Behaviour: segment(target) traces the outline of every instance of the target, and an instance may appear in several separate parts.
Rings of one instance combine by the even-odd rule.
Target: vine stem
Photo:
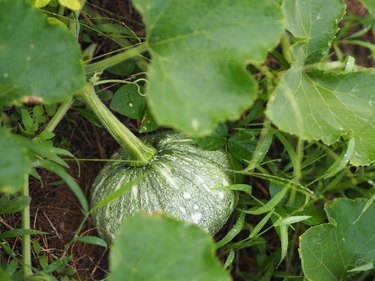
[[[284,33],[281,39],[281,43],[282,53],[286,60],[290,63],[292,62],[292,58],[290,41],[288,34],[286,33]]]
[[[146,44],[142,44],[135,47],[125,50],[125,51],[98,62],[86,65],[85,68],[86,74],[92,73],[97,71],[101,71],[112,66],[128,59],[139,55],[144,52],[148,50],[148,46]]]
[[[66,113],[70,108],[73,103],[73,98],[71,97],[65,99],[58,109],[49,122],[45,128],[42,132],[42,133],[49,132],[53,132],[56,127],[65,115]]]
[[[30,234],[23,234],[22,243],[23,261],[24,271],[24,275],[27,276],[32,274],[31,263],[31,257]],[[30,229],[30,208],[28,204],[22,211],[22,229]],[[25,183],[22,189],[22,195],[25,196],[29,196],[29,178],[27,174],[25,177]]]
[[[145,144],[138,138],[125,126],[116,118],[113,114],[102,102],[98,97],[95,92],[93,85],[87,83],[84,87],[82,93],[81,91],[81,96],[87,104],[95,114],[107,130],[117,142],[119,144],[128,152],[129,156],[129,160],[133,160],[128,165],[135,166],[144,166],[148,164],[154,157],[158,153],[154,147]]]

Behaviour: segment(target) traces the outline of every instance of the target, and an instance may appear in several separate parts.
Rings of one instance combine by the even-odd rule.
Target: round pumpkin
[[[115,200],[93,212],[93,218],[99,233],[105,240],[111,243],[123,221],[128,217],[142,210],[149,213],[162,212],[177,219],[195,224],[213,235],[224,225],[234,208],[234,195],[232,191],[221,188],[233,183],[231,172],[232,166],[226,154],[222,151],[207,151],[197,146],[194,141],[177,132],[164,132],[143,138],[144,143],[151,145],[157,149],[158,153],[150,163],[143,167],[137,167],[129,166],[126,162],[116,161],[109,162],[98,175],[92,187],[91,204],[94,206],[113,192],[125,184],[137,178],[142,177],[131,189]],[[125,150],[121,149],[112,156],[111,160],[124,160],[129,158]]]

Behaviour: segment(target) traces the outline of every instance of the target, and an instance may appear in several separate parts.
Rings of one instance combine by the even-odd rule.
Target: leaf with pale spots
[[[211,0],[202,1],[198,0],[191,1],[175,0],[164,1],[144,0],[134,0],[133,3],[142,15],[146,26],[148,46],[152,57],[148,77],[149,81],[147,98],[151,111],[159,124],[174,127],[191,136],[199,137],[211,133],[220,121],[237,119],[243,111],[251,106],[257,95],[257,84],[246,69],[246,62],[262,63],[268,51],[277,45],[283,31],[283,22],[281,10],[274,0],[227,0],[223,1]]]
[[[348,276],[353,272],[361,269],[365,269],[367,265],[375,262],[375,225],[374,221],[375,213],[375,205],[372,204],[366,211],[362,213],[368,201],[364,200],[337,199],[334,202],[326,204],[325,209],[330,223],[313,227],[306,231],[300,238],[300,253],[304,273],[307,280],[316,281],[327,281],[348,280]]]
[[[21,0],[0,0],[0,107],[25,102],[38,103],[43,102],[48,103],[62,101],[65,97],[75,95],[83,86],[84,75],[80,59],[80,48],[72,35],[66,28],[53,24],[48,23],[47,18],[42,12]]]
[[[138,281],[142,280],[165,281],[231,281],[229,275],[222,267],[215,255],[215,246],[211,237],[201,229],[199,227],[159,215],[153,215],[138,214],[125,221],[120,230],[110,252],[110,264],[111,274],[109,278],[110,281]]]
[[[338,74],[329,73],[316,70],[309,72],[302,72],[298,66],[294,66],[285,75],[275,91],[268,105],[267,116],[282,130],[308,140],[320,140],[329,145],[338,141],[341,136],[346,136],[355,140],[354,152],[350,160],[353,165],[370,165],[375,159],[375,70],[369,70]]]

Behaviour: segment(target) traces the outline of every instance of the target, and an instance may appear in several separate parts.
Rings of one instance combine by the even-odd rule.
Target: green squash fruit
[[[143,167],[133,167],[124,162],[115,161],[108,163],[98,175],[92,187],[91,202],[92,207],[125,184],[141,176],[141,180],[122,196],[93,212],[93,218],[99,233],[107,242],[111,243],[123,221],[128,217],[142,210],[149,213],[162,212],[172,217],[198,225],[213,235],[224,225],[233,210],[235,202],[233,192],[220,188],[233,183],[231,171],[232,167],[227,155],[222,151],[206,151],[197,146],[194,141],[177,132],[164,132],[142,139],[146,144],[150,144],[157,149],[158,153],[150,163]],[[126,150],[121,149],[111,157],[112,160],[129,159]]]

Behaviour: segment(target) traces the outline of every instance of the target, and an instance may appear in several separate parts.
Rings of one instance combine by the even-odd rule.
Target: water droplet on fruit
[[[183,207],[179,207],[180,211],[184,214],[186,214],[186,209]]]
[[[128,103],[129,107],[133,107],[133,104],[132,103]]]
[[[225,195],[223,191],[219,191],[218,194],[218,195],[220,199],[224,199]]]
[[[192,219],[194,223],[198,223],[202,216],[202,214],[200,213],[195,213],[192,215]]]
[[[9,76],[9,74],[7,73],[5,73],[3,74],[4,78],[8,78]]]
[[[191,199],[191,194],[187,192],[184,192],[183,195],[184,198],[187,199]]]

